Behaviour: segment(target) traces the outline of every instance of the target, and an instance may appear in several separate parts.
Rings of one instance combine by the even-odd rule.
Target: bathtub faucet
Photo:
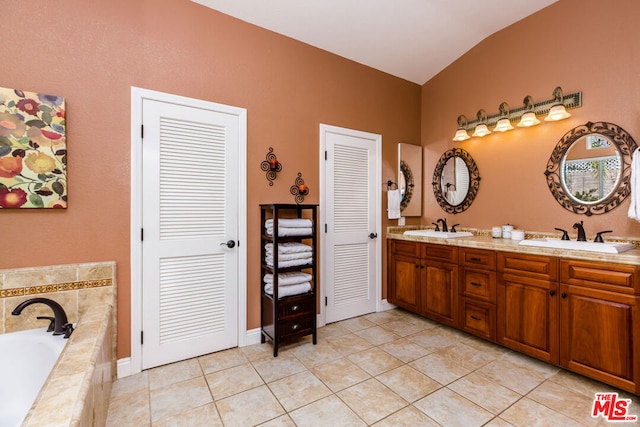
[[[66,314],[61,305],[51,299],[43,298],[33,298],[28,300],[24,301],[14,308],[11,315],[20,315],[23,309],[32,304],[38,303],[46,305],[52,309],[54,316],[52,320],[53,330],[53,335],[60,335],[64,334],[67,339],[73,330],[73,326],[68,322]],[[52,319],[45,317],[38,317],[41,319]]]

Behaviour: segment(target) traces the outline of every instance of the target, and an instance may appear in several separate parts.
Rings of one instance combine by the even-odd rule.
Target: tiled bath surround
[[[115,294],[115,262],[110,262],[0,270],[0,333],[46,327],[46,321],[36,320],[36,316],[51,316],[50,308],[41,304],[35,304],[25,308],[20,316],[13,316],[10,311],[21,302],[36,297],[50,298],[62,305],[70,322],[76,324],[76,328],[25,420],[24,426],[60,425],[71,426],[105,425],[106,417],[112,382],[115,374],[115,333],[116,329]]]

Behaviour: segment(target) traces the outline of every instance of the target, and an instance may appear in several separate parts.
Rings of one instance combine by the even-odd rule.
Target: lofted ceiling
[[[250,23],[273,31],[420,85],[427,81],[488,36],[556,2],[557,0],[284,0],[191,0],[200,4]]]

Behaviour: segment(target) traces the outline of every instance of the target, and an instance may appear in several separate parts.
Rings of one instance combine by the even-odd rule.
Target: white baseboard
[[[259,344],[261,341],[261,330],[260,328],[256,328],[251,330],[246,331],[244,343],[240,346],[247,346],[255,344]]]
[[[396,306],[390,303],[385,299],[384,298],[381,302],[380,307],[380,311],[384,311],[396,308]]]
[[[119,359],[117,361],[117,377],[118,379],[126,377],[132,375],[131,368],[131,360],[130,356],[125,358]]]

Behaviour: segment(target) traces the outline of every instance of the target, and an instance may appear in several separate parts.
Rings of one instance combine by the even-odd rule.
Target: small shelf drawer
[[[496,255],[495,251],[476,249],[463,248],[460,250],[459,265],[465,267],[479,268],[491,270],[496,270]]]
[[[572,260],[562,260],[560,263],[560,281],[567,284],[590,287],[619,292],[628,293],[640,294],[640,269],[634,266],[628,265],[619,265],[591,262]]]
[[[558,259],[553,257],[539,255],[535,255],[516,253],[499,252],[497,259],[497,268],[500,273],[505,274],[511,274],[520,277],[528,277],[541,280],[558,281],[559,272]]]
[[[496,303],[497,296],[496,273],[492,271],[465,269],[462,270],[462,292],[464,296],[481,299],[492,303]]]
[[[391,244],[391,252],[395,255],[402,255],[414,257],[419,257],[421,244],[416,242],[408,241],[398,240],[392,239],[394,240],[390,240]]]
[[[315,301],[312,294],[311,296],[299,297],[295,297],[288,299],[281,300],[281,302],[279,305],[279,317],[283,318],[291,316],[296,316],[305,314],[309,314],[313,312]]]
[[[462,316],[463,314],[462,325],[463,329],[468,332],[493,341],[496,341],[496,305],[465,299],[463,299],[463,303]]]
[[[422,258],[427,258],[433,260],[435,260],[452,263],[458,263],[458,257],[459,249],[458,247],[439,244],[422,244]]]
[[[286,321],[282,321],[278,326],[278,332],[279,338],[285,338],[297,335],[307,335],[313,331],[314,321],[310,316],[292,320]]]

